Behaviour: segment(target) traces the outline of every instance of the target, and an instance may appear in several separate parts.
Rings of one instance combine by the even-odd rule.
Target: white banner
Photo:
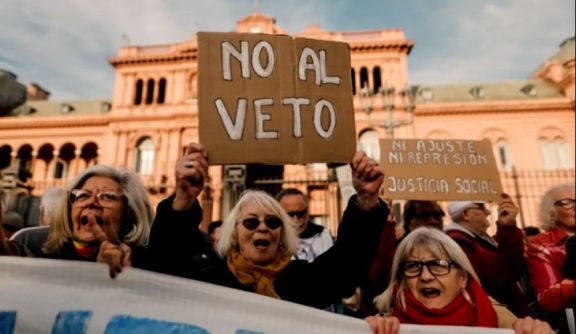
[[[115,280],[109,279],[107,267],[101,264],[13,257],[0,257],[0,334],[25,333],[81,334],[86,333],[160,333],[183,334],[279,334],[307,333],[322,334],[347,333],[370,334],[369,327],[364,321],[254,294],[195,281],[154,273],[132,268],[126,270]],[[491,331],[460,327],[453,327],[402,325],[400,333],[414,334],[421,333],[512,333],[509,331]]]

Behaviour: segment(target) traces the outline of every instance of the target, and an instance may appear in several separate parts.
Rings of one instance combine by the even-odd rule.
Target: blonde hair
[[[457,243],[445,233],[434,228],[423,227],[419,227],[407,235],[398,246],[393,261],[391,276],[391,280],[386,290],[374,299],[376,306],[381,313],[386,314],[391,313],[394,300],[396,304],[405,309],[405,302],[403,290],[407,289],[405,278],[400,271],[400,265],[409,258],[416,247],[426,247],[431,253],[440,258],[447,256],[451,260],[457,263],[461,271],[479,282],[478,277],[465,253]],[[464,294],[471,303],[470,298],[464,290]],[[394,294],[395,287],[398,287],[396,294]]]
[[[102,165],[96,165],[85,170],[72,180],[66,188],[67,193],[59,199],[56,209],[52,217],[52,223],[50,233],[43,249],[45,253],[54,253],[59,251],[66,242],[72,239],[73,235],[72,231],[71,208],[68,197],[70,191],[83,186],[86,181],[92,177],[96,176],[110,178],[119,184],[126,199],[125,211],[123,217],[124,221],[120,229],[119,236],[120,241],[131,246],[145,246],[147,243],[152,223],[153,215],[147,192],[141,182],[137,175],[130,171],[118,169],[110,166]]]
[[[247,190],[242,193],[238,202],[223,221],[221,233],[220,237],[216,245],[216,251],[220,257],[225,258],[231,250],[238,247],[238,235],[236,226],[240,212],[247,204],[254,204],[259,207],[269,209],[281,219],[283,224],[281,233],[280,249],[291,257],[296,252],[299,246],[299,239],[291,218],[287,214],[278,202],[271,196],[263,191],[255,190]]]

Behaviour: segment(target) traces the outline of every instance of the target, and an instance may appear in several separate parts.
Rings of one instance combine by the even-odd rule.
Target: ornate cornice
[[[555,112],[570,111],[574,112],[574,101],[564,100],[547,101],[541,100],[530,103],[520,103],[516,102],[500,103],[485,103],[481,104],[467,103],[462,103],[424,104],[417,104],[414,112],[416,116],[456,115],[461,114],[486,114],[509,113],[522,113],[545,112]]]
[[[411,50],[414,45],[414,41],[400,41],[393,43],[387,42],[381,43],[383,42],[364,42],[350,43],[351,51],[356,52],[369,52],[387,50],[400,51],[404,51],[408,54]]]
[[[114,66],[131,65],[151,64],[164,63],[170,63],[184,61],[195,61],[197,58],[197,50],[191,50],[187,53],[156,55],[144,55],[140,56],[120,57],[116,57],[109,59],[109,63]]]

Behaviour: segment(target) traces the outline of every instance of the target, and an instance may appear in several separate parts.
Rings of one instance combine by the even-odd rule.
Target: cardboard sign
[[[0,334],[28,333],[79,334],[91,333],[104,334],[166,333],[179,334],[289,334],[293,333],[336,334],[368,334],[372,332],[365,321],[255,294],[186,279],[130,268],[126,270],[115,280],[109,279],[107,265],[97,263],[0,256]],[[401,325],[400,332],[407,334],[432,333],[444,334],[453,333],[513,333],[509,331],[471,327],[456,327]]]
[[[498,200],[502,191],[500,176],[489,141],[408,139],[380,140],[381,156],[381,163],[385,174],[384,191],[384,197],[393,199],[434,200],[477,200],[494,201]]]
[[[210,164],[260,163],[283,164],[322,162],[351,162],[355,151],[355,126],[351,88],[350,53],[348,43],[322,41],[279,35],[227,33],[208,33],[202,32],[198,34],[199,61],[199,130],[200,142],[208,149]]]

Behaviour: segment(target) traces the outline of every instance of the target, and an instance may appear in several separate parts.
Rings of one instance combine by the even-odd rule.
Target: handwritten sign
[[[368,324],[361,320],[246,292],[181,278],[158,274],[132,268],[125,270],[115,281],[108,278],[108,268],[104,264],[81,262],[0,256],[0,334],[28,333],[79,334],[91,333],[106,334],[164,333],[183,334],[289,334],[293,333],[336,334],[371,334]],[[508,334],[513,332],[491,329],[477,329],[473,327],[456,327],[401,325],[401,333],[408,334],[432,333],[443,334],[455,333],[474,334],[499,333]]]
[[[351,162],[355,150],[355,127],[351,89],[350,64],[350,50],[346,43],[315,40],[279,35],[226,33],[210,33],[202,32],[198,34],[199,56],[199,129],[200,141],[208,150],[211,164],[256,163],[268,163],[272,164],[326,162]]]
[[[493,201],[498,200],[502,190],[500,177],[489,141],[408,139],[380,140],[381,156],[381,163],[386,175],[384,186],[385,197],[395,199],[440,200],[480,200]]]

